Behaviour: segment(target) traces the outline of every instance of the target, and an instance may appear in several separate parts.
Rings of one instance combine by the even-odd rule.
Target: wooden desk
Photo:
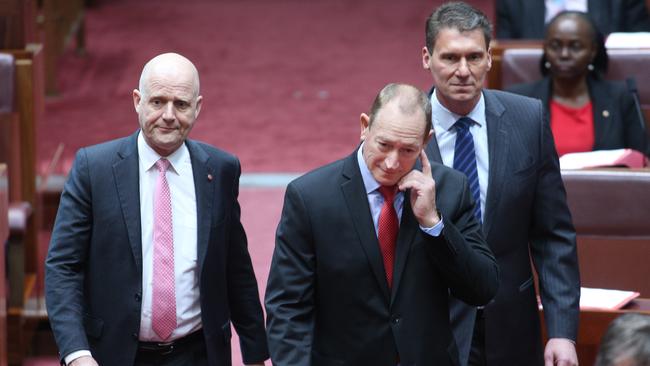
[[[578,255],[582,286],[588,287],[617,289],[639,291],[642,298],[650,298],[650,267],[646,263],[650,255],[650,226],[647,221],[650,214],[650,173],[647,169],[634,170],[627,169],[596,169],[579,171],[562,171],[562,177],[567,193],[567,202],[572,215],[577,235]],[[602,207],[606,207],[606,214],[602,214]]]
[[[11,293],[8,300],[7,319],[8,334],[12,335],[8,340],[7,352],[10,364],[21,364],[30,340],[30,328],[27,324],[30,315],[24,311],[27,301],[42,296],[42,288],[37,275],[39,266],[37,236],[40,218],[36,193],[35,133],[36,127],[41,120],[44,108],[43,75],[43,55],[41,45],[32,44],[23,49],[2,50],[2,52],[13,54],[15,62],[14,117],[8,120],[11,126],[13,147],[19,151],[12,151],[12,156],[18,159],[10,159],[12,184],[10,186],[9,199],[19,216],[12,215],[12,219],[23,220],[24,224],[12,226],[21,228],[19,233],[12,234],[7,253],[11,264],[9,277]]]
[[[538,40],[493,40],[491,43],[492,66],[487,75],[487,86],[492,89],[502,89],[502,66],[503,54],[507,49],[520,48],[542,48],[542,41]]]
[[[0,272],[1,276],[0,281],[0,366],[6,366],[8,357],[7,348],[7,303],[4,273],[5,275],[5,244],[9,237],[8,216],[8,191],[7,168],[6,164],[0,164]]]
[[[578,338],[576,346],[580,365],[593,365],[596,357],[601,339],[610,323],[617,317],[625,313],[634,312],[650,315],[650,299],[642,298],[637,298],[629,303],[627,306],[619,310],[581,310],[580,313]],[[542,319],[542,327],[545,340],[547,338],[543,318],[543,310],[541,310],[540,315]]]

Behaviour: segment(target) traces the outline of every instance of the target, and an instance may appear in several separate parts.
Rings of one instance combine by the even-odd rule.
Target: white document
[[[617,32],[609,34],[605,43],[606,48],[611,49],[617,48],[618,49],[624,48],[631,49],[646,48],[650,48],[650,32]]]
[[[615,310],[623,307],[632,300],[640,295],[640,292],[618,290],[581,287],[580,310],[590,310],[594,309],[599,310]]]

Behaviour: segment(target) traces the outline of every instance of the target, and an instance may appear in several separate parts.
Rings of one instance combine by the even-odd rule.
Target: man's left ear
[[[428,70],[430,70],[430,63],[431,55],[428,51],[427,47],[425,45],[422,50],[422,63],[423,69]]]
[[[138,89],[134,89],[132,93],[133,102],[134,104],[134,108],[137,113],[139,113],[140,102],[142,97],[140,92]]]
[[[362,141],[364,141],[367,135],[369,127],[369,121],[370,117],[366,114],[365,113],[361,113],[360,118],[360,126],[361,130],[360,139]]]
[[[202,104],[202,96],[198,96],[196,102],[195,115],[194,119],[198,118],[198,116],[200,112]]]
[[[492,52],[491,48],[488,48],[487,53],[488,71],[491,69],[492,63],[492,57],[491,52]]]
[[[432,127],[429,131],[428,135],[425,137],[424,142],[424,146],[426,147],[430,141],[433,135],[433,133],[434,131]]]

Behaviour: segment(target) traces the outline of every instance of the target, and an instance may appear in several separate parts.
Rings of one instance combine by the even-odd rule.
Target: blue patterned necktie
[[[480,188],[478,178],[477,165],[473,137],[469,129],[474,121],[467,117],[462,117],[453,125],[457,132],[455,146],[453,168],[464,173],[468,177],[468,181],[472,196],[476,204],[474,213],[477,219],[481,222],[480,192]]]

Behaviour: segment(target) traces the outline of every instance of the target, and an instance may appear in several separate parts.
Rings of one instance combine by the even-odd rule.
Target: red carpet
[[[359,139],[359,113],[366,111],[377,91],[388,82],[403,81],[428,89],[431,77],[421,68],[420,58],[426,16],[440,1],[414,0],[406,2],[383,0],[349,0],[273,1],[263,0],[225,1],[185,0],[181,5],[175,0],[121,0],[104,2],[86,12],[87,36],[87,56],[79,57],[69,50],[61,61],[58,82],[60,95],[47,101],[45,117],[37,135],[39,168],[42,172],[60,142],[65,143],[65,153],[57,173],[66,173],[76,150],[83,146],[130,134],[138,127],[131,99],[144,63],[159,52],[178,51],[194,61],[200,72],[205,101],[203,111],[191,136],[231,151],[242,159],[244,173],[277,171],[302,172],[347,154]]]

